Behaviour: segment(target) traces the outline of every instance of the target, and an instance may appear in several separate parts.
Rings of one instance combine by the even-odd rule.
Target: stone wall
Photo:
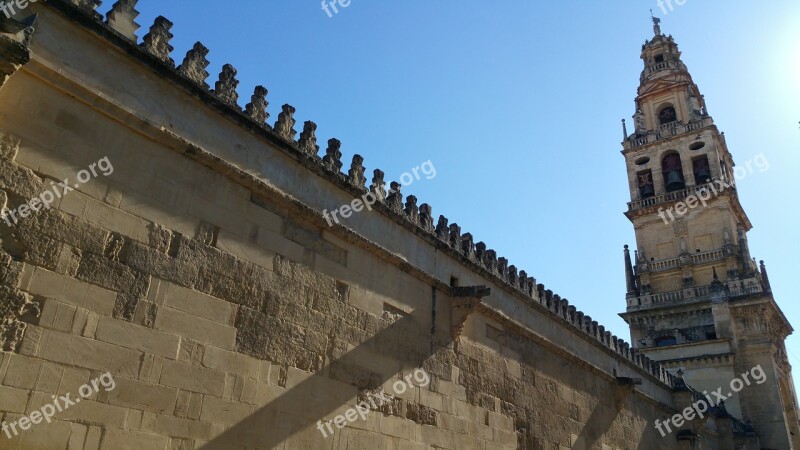
[[[266,91],[258,88],[244,110],[237,103],[235,69],[227,65],[213,91],[205,83],[205,48],[198,43],[177,70],[169,54],[169,22],[160,17],[139,46],[132,39],[130,1],[116,4],[107,26],[92,13],[96,4],[53,0],[31,6],[40,14],[30,45],[31,60],[13,73],[0,90],[0,187],[4,206],[11,210],[107,156],[114,173],[92,178],[45,208],[13,224],[1,223],[0,282],[3,350],[0,362],[0,412],[8,424],[33,411],[107,372],[114,376],[115,389],[101,391],[11,439],[0,436],[0,449],[248,448],[323,449],[679,448],[675,437],[661,438],[652,425],[655,419],[675,414],[671,376],[571,306],[441,216],[436,228],[429,205],[416,206],[416,197],[392,196],[344,224],[329,228],[318,212],[344,204],[368,191],[361,157],[343,174],[339,141],[331,140],[324,158],[318,156],[313,123],[307,121],[296,143],[292,107],[285,105],[274,126],[266,125]],[[430,385],[411,387],[362,419],[324,439],[317,421],[330,420],[382,388],[387,392],[419,367],[430,375]],[[371,190],[383,189],[382,173],[375,171]]]

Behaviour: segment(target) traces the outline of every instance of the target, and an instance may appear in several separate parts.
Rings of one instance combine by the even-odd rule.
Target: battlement
[[[577,332],[627,361],[668,386],[673,386],[674,378],[666,370],[608,331],[601,325],[537,281],[525,271],[512,264],[482,241],[476,242],[471,233],[463,232],[460,226],[442,215],[435,220],[432,206],[426,203],[419,204],[415,195],[402,196],[398,183],[392,183],[395,194],[384,197],[386,183],[383,170],[375,169],[368,185],[364,157],[354,154],[348,169],[344,174],[340,140],[329,138],[324,153],[320,153],[316,132],[317,125],[312,121],[305,121],[299,135],[296,129],[295,108],[288,104],[283,105],[273,125],[267,123],[270,117],[267,87],[256,87],[248,102],[242,107],[238,91],[237,71],[231,64],[224,65],[212,89],[208,81],[209,51],[201,42],[195,43],[178,65],[173,58],[174,47],[170,46],[172,22],[159,15],[139,43],[136,4],[137,0],[118,0],[103,18],[96,10],[101,4],[101,0],[49,0],[47,4],[100,35],[130,55],[148,65],[166,78],[204,100],[208,105],[226,114],[245,129],[268,141],[294,160],[355,198],[372,191],[380,200],[372,208],[423,239],[438,250],[446,253],[476,273],[502,286],[536,310],[547,311],[554,319],[568,324]],[[338,223],[334,228],[343,229]]]

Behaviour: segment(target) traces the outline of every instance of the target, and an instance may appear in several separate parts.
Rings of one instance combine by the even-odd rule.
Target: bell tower
[[[759,265],[750,254],[746,233],[753,227],[738,198],[734,175],[735,164],[723,134],[718,130],[672,36],[662,35],[659,18],[653,18],[655,35],[642,46],[641,57],[644,64],[635,101],[634,130],[630,134],[623,119],[623,149],[631,199],[625,214],[633,224],[637,244],[632,256],[627,244],[624,249],[627,309],[620,316],[629,324],[633,346],[674,372],[682,370],[684,380],[696,390],[714,392],[720,388],[727,397],[723,407],[746,432],[751,424],[764,448],[800,448],[797,403],[784,341],[793,330],[774,299],[763,260]],[[734,393],[730,382],[759,366],[766,379],[760,383],[752,382]]]

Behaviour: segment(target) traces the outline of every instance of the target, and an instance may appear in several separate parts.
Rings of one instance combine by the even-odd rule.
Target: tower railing
[[[645,66],[640,76],[640,81],[642,81],[651,75],[657,72],[668,69],[681,69],[686,70],[686,66],[682,63],[678,61],[663,61],[659,62]]]
[[[716,179],[704,184],[694,186],[690,186],[680,190],[665,193],[642,199],[633,201],[628,203],[629,211],[633,211],[658,205],[664,203],[683,199],[689,196],[697,193],[705,189],[710,189],[711,185],[715,183]],[[731,185],[730,189],[735,189]]]
[[[628,148],[635,148],[659,141],[671,137],[691,132],[696,131],[714,123],[711,117],[704,117],[701,119],[684,124],[677,122],[673,122],[659,126],[656,130],[649,130],[646,134],[634,135],[628,138],[623,144]]]
[[[671,306],[709,300],[712,294],[712,285],[689,287],[677,290],[653,294],[646,294],[628,298],[628,310],[634,310],[643,309],[665,305]],[[747,280],[739,280],[731,281],[723,285],[725,296],[729,299],[733,299],[755,294],[760,294],[766,291],[755,277]]]
[[[692,254],[692,259],[693,263],[698,264],[713,262],[721,260],[725,257],[725,251],[722,249],[715,250],[701,253]]]
[[[659,272],[671,270],[681,267],[682,263],[682,258],[680,257],[673,258],[655,261],[648,261],[638,264],[639,270],[646,270],[650,272]],[[691,262],[694,264],[704,264],[719,261],[725,258],[725,249],[718,249],[716,250],[691,254]]]

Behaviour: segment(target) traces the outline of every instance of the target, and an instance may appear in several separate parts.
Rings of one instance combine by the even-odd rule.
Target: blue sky
[[[436,165],[437,177],[417,182],[404,191],[433,206],[434,215],[443,214],[505,257],[628,341],[628,326],[616,315],[625,309],[622,245],[636,246],[632,226],[623,215],[629,197],[621,145],[621,118],[631,119],[641,66],[639,55],[642,43],[653,35],[649,9],[662,18],[663,33],[673,35],[717,125],[726,133],[729,148],[740,166],[762,152],[771,165],[767,172],[752,174],[739,183],[740,198],[755,228],[749,234],[752,255],[766,261],[776,299],[793,325],[800,328],[800,308],[793,283],[800,249],[797,176],[800,161],[800,1],[772,0],[768,2],[688,0],[665,15],[655,1],[472,2],[441,0],[435,2],[356,0],[329,18],[317,0],[267,1],[141,0],[140,39],[158,14],[172,19],[176,62],[200,39],[210,50],[212,87],[223,64],[231,63],[239,70],[241,105],[247,102],[256,84],[268,87],[272,123],[282,104],[289,103],[297,108],[298,131],[306,119],[316,121],[321,144],[331,137],[341,139],[346,165],[354,153],[363,154],[368,172],[380,167],[389,180],[429,159]],[[792,336],[788,342],[790,361],[800,375],[800,338]]]

